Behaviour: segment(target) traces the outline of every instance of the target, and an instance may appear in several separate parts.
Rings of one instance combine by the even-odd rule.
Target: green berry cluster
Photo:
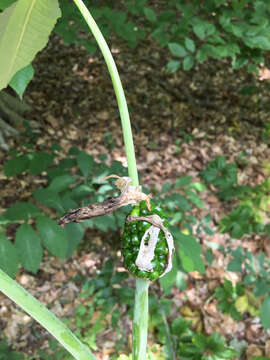
[[[159,278],[165,270],[167,264],[168,248],[167,241],[165,237],[164,232],[160,230],[157,244],[155,250],[152,262],[153,268],[152,272],[141,270],[136,266],[135,262],[139,252],[140,244],[145,232],[151,225],[151,223],[145,221],[137,220],[138,221],[126,222],[125,224],[124,231],[122,235],[122,253],[124,260],[124,264],[131,274],[137,277],[145,278],[153,281]],[[159,215],[163,221],[163,225],[168,229],[168,222],[161,207],[156,205],[151,202],[151,212],[148,210],[146,202],[142,201],[139,205],[133,208],[129,215],[134,216],[147,216],[155,214]]]

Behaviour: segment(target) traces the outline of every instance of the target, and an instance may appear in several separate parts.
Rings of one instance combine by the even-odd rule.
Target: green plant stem
[[[118,104],[122,127],[128,166],[129,177],[132,179],[132,184],[136,186],[139,185],[138,174],[136,165],[136,161],[133,140],[129,114],[127,104],[119,74],[113,58],[111,54],[110,50],[106,42],[95,21],[87,8],[81,0],[73,0],[76,5],[87,23],[91,31],[94,36],[103,55],[109,71],[112,81]]]
[[[73,0],[87,23],[95,38],[106,62],[112,81],[118,104],[120,114],[127,159],[129,176],[131,179],[133,185],[138,186],[139,184],[133,140],[129,114],[126,100],[124,92],[117,68],[108,46],[103,36],[89,11],[84,4],[82,0]],[[143,279],[136,279],[135,302],[134,312],[133,333],[133,360],[146,360],[147,337],[148,317],[148,294],[149,282]]]
[[[81,343],[69,329],[51,312],[42,304],[23,288],[0,269],[0,290],[24,310],[37,321],[55,337],[77,360],[96,360],[96,358],[85,345]]]
[[[146,358],[147,339],[148,319],[148,294],[149,282],[144,279],[138,278],[136,280],[135,303],[134,307],[133,330],[133,337],[132,360],[145,360]]]

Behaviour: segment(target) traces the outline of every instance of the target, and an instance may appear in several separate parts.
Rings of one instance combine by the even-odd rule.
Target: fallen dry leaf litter
[[[180,175],[191,175],[195,181],[200,181],[199,172],[204,169],[207,163],[218,155],[225,155],[228,161],[236,161],[242,153],[246,154],[247,164],[239,170],[239,184],[259,185],[268,175],[264,163],[270,160],[270,146],[261,141],[260,133],[264,123],[269,120],[269,93],[258,79],[243,72],[234,72],[226,62],[217,63],[212,61],[196,67],[191,71],[168,75],[165,71],[166,55],[161,49],[149,48],[147,42],[135,49],[129,49],[122,43],[111,44],[127,97],[134,131],[134,140],[141,183],[151,188],[155,185],[159,190],[164,182],[174,182]],[[63,159],[70,147],[76,146],[97,158],[101,154],[107,154],[107,163],[117,159],[126,165],[118,110],[110,78],[100,55],[90,56],[81,48],[64,44],[58,37],[53,36],[47,48],[40,53],[34,63],[35,77],[26,91],[24,99],[33,108],[26,116],[40,123],[40,133],[35,144],[36,151],[50,149],[51,144],[58,143],[63,149],[61,155]],[[214,251],[215,260],[203,276],[196,272],[187,275],[187,289],[184,293],[174,288],[170,297],[175,301],[171,319],[180,314],[192,320],[194,328],[203,328],[205,333],[219,332],[230,339],[246,340],[249,344],[248,354],[264,354],[270,356],[269,332],[263,331],[258,319],[246,318],[236,323],[231,317],[217,311],[216,301],[212,296],[214,289],[227,278],[234,282],[240,280],[239,274],[226,272],[227,259],[219,251]],[[86,234],[87,245],[66,261],[46,255],[36,277],[22,269],[15,279],[60,317],[74,317],[74,308],[85,300],[78,297],[80,290],[72,279],[78,274],[92,278],[112,252],[110,245],[104,241],[104,233],[88,230]],[[0,324],[2,332],[17,349],[29,354],[39,348],[46,348],[49,335],[27,315],[22,312],[5,296],[0,295]],[[28,201],[33,190],[46,184],[43,177],[32,177],[26,174],[6,179],[1,169],[0,178],[1,212],[17,201]],[[208,190],[201,194],[205,204],[204,210],[193,209],[193,213],[200,218],[210,213],[212,217],[212,226],[216,231],[221,218],[231,210],[215,196],[214,191]],[[108,327],[98,338],[99,350],[97,354],[98,359],[105,360],[115,352],[115,331],[109,328],[109,316]],[[258,235],[230,241],[230,246],[235,248],[240,244],[254,253],[263,250],[269,255],[269,239],[260,239]],[[211,236],[205,234],[199,238],[203,246],[205,240],[226,246],[228,236],[217,233]],[[244,85],[258,85],[258,92],[252,95],[240,96],[239,91]],[[24,138],[9,139],[12,148],[23,148]],[[126,334],[131,334],[131,322],[125,316],[121,324]],[[123,270],[119,250],[113,245],[117,267]],[[182,131],[191,135],[192,141],[178,143]],[[13,240],[16,226],[9,228],[8,237]],[[1,152],[0,159],[2,165],[7,158],[7,154]],[[155,338],[150,334],[150,344],[155,343]],[[133,287],[135,280],[129,279],[128,284]],[[100,315],[94,312],[92,322]],[[36,336],[33,329],[41,335]]]

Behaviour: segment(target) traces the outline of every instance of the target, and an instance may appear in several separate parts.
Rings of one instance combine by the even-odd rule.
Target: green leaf
[[[270,50],[270,38],[265,36],[256,36],[254,37],[250,37],[244,38],[244,41],[246,45],[252,48],[258,48],[264,50]]]
[[[115,289],[115,291],[116,293],[119,298],[120,302],[128,305],[133,306],[134,300],[134,289],[126,287],[121,287],[123,288]]]
[[[51,31],[55,24],[57,19],[61,14],[57,0],[21,0],[16,2],[0,14],[0,90],[6,87],[14,75],[21,69],[27,66],[34,58],[37,52],[41,50],[46,44]]]
[[[172,187],[172,184],[168,182],[166,184],[165,182],[162,186],[162,190],[161,191],[162,193],[166,193],[170,191]]]
[[[178,230],[175,238],[178,242],[179,240],[178,252],[182,262],[183,267],[185,271],[190,272],[196,270],[200,272],[200,273],[204,273],[205,269],[203,261],[200,255],[202,254],[202,250],[200,245],[196,240],[194,237],[180,233]]]
[[[65,196],[61,197],[61,205],[65,212],[66,211],[70,211],[68,210],[73,209],[79,206],[77,204],[71,197],[71,194],[70,193]]]
[[[191,209],[189,201],[186,198],[186,197],[178,193],[174,193],[170,195],[172,196],[166,198],[165,201],[170,200],[174,203],[174,205],[178,207],[183,211],[190,211]]]
[[[184,191],[188,197],[191,202],[196,206],[197,206],[197,207],[202,209],[204,207],[204,203],[202,199],[192,190],[188,189],[185,189]]]
[[[49,250],[52,254],[57,256],[64,259],[67,255],[69,244],[66,230],[57,225],[56,222],[49,218],[44,216],[40,216],[37,220],[37,228],[40,235],[43,243],[47,250]]]
[[[205,257],[207,261],[210,265],[212,264],[214,260],[214,256],[212,251],[211,249],[207,249],[207,251],[205,253]]]
[[[40,203],[49,207],[51,207],[55,209],[60,212],[63,212],[64,210],[61,204],[61,200],[59,194],[46,188],[44,189],[39,189],[34,192],[33,195],[35,199],[36,200]]]
[[[194,182],[190,184],[190,188],[194,188],[196,190],[200,192],[205,191],[206,189],[205,185],[202,184],[198,182]]]
[[[242,263],[243,262],[239,261],[239,258],[236,258],[232,260],[228,263],[227,270],[233,272],[241,272],[242,267]]]
[[[191,184],[192,180],[192,176],[182,176],[180,177],[176,180],[175,185],[176,188],[180,188]]]
[[[195,44],[193,40],[187,37],[186,39],[185,37],[185,45],[186,49],[193,53],[195,50]]]
[[[195,25],[194,24],[193,29],[194,33],[196,34],[198,38],[203,39],[204,39],[206,35],[205,32],[206,28],[204,23],[199,23]]]
[[[92,156],[85,153],[86,152],[82,152],[77,156],[76,160],[80,170],[85,178],[87,179],[89,176],[90,172],[93,167],[94,163],[94,160]]]
[[[172,287],[174,284],[176,280],[177,272],[177,267],[176,258],[174,255],[173,259],[173,263],[172,270],[159,279],[163,291],[165,296],[170,294]]]
[[[16,73],[12,78],[9,83],[9,86],[12,87],[15,92],[19,95],[20,99],[22,99],[23,94],[27,86],[32,79],[34,75],[34,70],[33,66],[30,64],[18,71]]]
[[[94,189],[89,186],[84,184],[80,184],[72,189],[71,195],[72,199],[79,200],[81,200],[85,198],[88,198],[89,195],[94,192]]]
[[[19,261],[18,254],[16,249],[5,236],[4,234],[0,232],[0,268],[4,271],[11,277],[14,278],[18,270]]]
[[[269,284],[267,280],[265,279],[257,279],[256,283],[254,287],[253,292],[256,297],[264,296],[268,293],[269,289]]]
[[[171,218],[169,223],[172,225],[174,225],[181,222],[184,217],[184,214],[181,212],[174,212],[172,219]]]
[[[189,55],[185,57],[183,63],[183,68],[185,71],[189,71],[193,66],[195,62],[195,60],[193,56],[191,55]]]
[[[170,73],[175,73],[178,69],[179,71],[180,66],[180,62],[175,60],[172,60],[168,62],[166,67],[166,71]]]
[[[31,226],[27,224],[22,224],[18,229],[16,233],[15,246],[17,250],[22,264],[25,269],[30,271],[36,274],[41,262],[42,258],[42,250],[39,238]]]
[[[68,240],[68,247],[66,255],[66,257],[70,257],[76,248],[83,238],[85,230],[82,224],[81,224],[70,223],[65,226],[66,235]]]
[[[153,23],[157,21],[157,17],[154,11],[153,9],[152,11],[152,9],[148,7],[144,7],[143,11],[145,16],[149,21]]]
[[[14,205],[7,209],[5,213],[3,214],[6,219],[14,221],[22,220],[26,220],[37,217],[38,216],[42,214],[42,211],[36,206],[32,203],[28,202],[18,202],[14,204]]]
[[[18,0],[1,0],[0,6],[0,10],[3,10],[10,6],[16,1]]]
[[[185,57],[187,54],[185,48],[181,45],[177,43],[169,43],[168,45],[169,49],[174,56],[179,57]]]
[[[32,175],[36,175],[41,173],[47,169],[51,164],[53,160],[54,156],[55,155],[45,152],[41,152],[39,153],[35,153],[34,152],[33,157],[30,162],[29,169],[29,174]]]
[[[21,155],[12,158],[6,162],[3,168],[4,172],[7,177],[10,177],[14,175],[21,174],[27,169],[28,169],[29,163],[29,157],[26,155]]]
[[[116,222],[114,216],[111,214],[100,217],[97,217],[93,219],[93,222],[96,227],[100,230],[105,232],[109,230],[109,229],[116,230],[117,228]]]
[[[261,323],[265,329],[269,329],[270,327],[270,296],[268,295],[265,299],[260,310],[260,317]]]
[[[65,175],[61,175],[54,178],[48,188],[48,189],[57,193],[68,189],[70,185],[74,183],[76,180],[77,179],[73,176],[69,174]]]
[[[110,283],[113,284],[119,284],[128,278],[129,276],[127,272],[116,272],[112,277]]]

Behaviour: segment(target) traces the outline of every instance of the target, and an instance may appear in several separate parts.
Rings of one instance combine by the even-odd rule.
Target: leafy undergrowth
[[[149,343],[149,359],[177,358],[180,353],[188,359],[201,359],[203,355],[216,354],[216,358],[269,359],[269,332],[262,328],[268,320],[268,303],[263,307],[269,288],[269,269],[267,261],[270,254],[268,224],[269,220],[269,129],[266,124],[268,92],[256,79],[241,73],[230,73],[224,64],[209,63],[189,73],[170,75],[164,73],[162,57],[157,50],[147,53],[147,46],[131,51],[117,44],[117,63],[126,71],[125,81],[134,127],[141,182],[166,209],[177,247],[174,269],[168,278],[151,286],[150,306],[151,312]],[[101,201],[108,195],[115,195],[115,188],[109,183],[100,183],[101,178],[112,173],[125,174],[125,161],[115,102],[109,80],[98,57],[91,57],[78,48],[66,47],[55,36],[47,50],[40,54],[36,64],[39,71],[24,98],[34,107],[28,116],[41,122],[41,135],[28,129],[15,144],[9,143],[17,150],[1,157],[1,162],[4,166],[1,175],[1,230],[5,232],[5,240],[13,243],[18,236],[25,241],[42,237],[42,229],[64,211],[90,202]],[[126,210],[117,217],[109,216],[104,220],[86,221],[85,226],[77,224],[70,239],[66,233],[62,233],[62,246],[43,240],[39,254],[29,269],[18,260],[12,263],[11,274],[17,273],[16,279],[59,316],[66,319],[69,326],[96,352],[99,359],[129,359],[134,280],[128,277],[121,261],[119,237]],[[1,328],[8,342],[1,342],[0,359],[21,359],[24,352],[26,359],[68,359],[68,355],[33,322],[1,294]],[[225,347],[222,337],[238,354]],[[196,238],[202,246],[202,257]],[[28,237],[23,236],[27,227]],[[78,249],[71,255],[78,242]],[[89,88],[93,95],[89,100]]]

